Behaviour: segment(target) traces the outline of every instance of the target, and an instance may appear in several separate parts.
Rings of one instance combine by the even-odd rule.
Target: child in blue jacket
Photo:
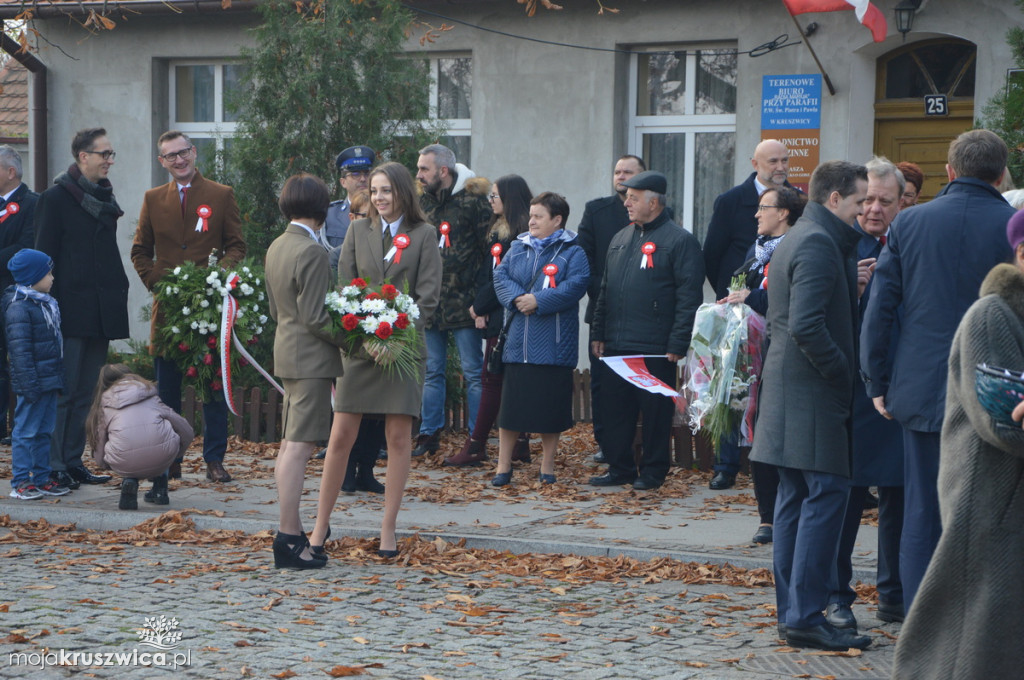
[[[50,438],[55,426],[58,394],[65,387],[60,312],[56,301],[49,293],[53,283],[53,263],[48,255],[34,249],[22,249],[11,258],[8,265],[16,283],[4,292],[2,302],[11,373],[11,383],[17,398],[12,436],[12,497],[24,500],[68,494],[70,490],[50,480]]]

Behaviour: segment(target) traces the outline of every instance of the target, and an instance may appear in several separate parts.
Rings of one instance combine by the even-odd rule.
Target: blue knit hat
[[[17,284],[30,287],[44,278],[53,268],[53,261],[48,255],[37,250],[25,248],[19,251],[12,257],[7,265]]]

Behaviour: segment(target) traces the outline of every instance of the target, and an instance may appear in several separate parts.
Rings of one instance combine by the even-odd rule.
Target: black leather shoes
[[[810,628],[786,628],[786,641],[789,646],[800,648],[808,647],[832,651],[844,651],[850,648],[865,649],[871,645],[871,639],[866,636],[857,635],[855,631],[837,629],[827,622]]]
[[[615,486],[628,485],[632,484],[635,480],[627,477],[620,477],[609,473],[603,474],[603,475],[591,477],[588,484],[595,486]]]
[[[439,447],[439,433],[431,434],[418,434],[415,440],[411,455],[415,457],[436,453]]]
[[[593,462],[598,464],[602,464],[607,462],[603,450],[599,449],[592,457]]]
[[[226,471],[221,462],[217,461],[212,461],[207,463],[207,471],[206,476],[209,481],[218,482],[231,482],[231,475]]]
[[[74,490],[80,488],[80,483],[69,475],[66,471],[51,471],[50,480],[61,486]]]
[[[838,629],[852,630],[856,632],[857,626],[857,622],[850,605],[842,603],[831,603],[826,607],[825,614],[826,620],[833,626]]]
[[[639,491],[654,490],[659,488],[662,486],[663,482],[643,478],[639,478],[632,483],[633,489]]]
[[[368,472],[363,469],[356,475],[355,484],[356,491],[363,491],[378,494],[382,494],[385,490],[385,486],[374,477],[372,471]]]
[[[903,622],[905,618],[904,606],[902,602],[898,603],[886,603],[880,600],[877,609],[876,615],[878,619],[887,622]]]
[[[81,484],[89,484],[93,485],[104,484],[112,479],[110,475],[93,475],[83,466],[68,468],[67,472],[73,479]]]
[[[735,476],[724,472],[720,471],[715,473],[708,487],[713,490],[724,490],[733,487],[735,483]]]
[[[753,543],[762,544],[773,543],[773,525],[767,525],[761,524],[751,539]]]

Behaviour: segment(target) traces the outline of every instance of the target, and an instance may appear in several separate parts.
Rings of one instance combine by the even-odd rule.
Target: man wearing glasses
[[[59,303],[63,341],[63,358],[66,386],[58,400],[56,422],[51,439],[51,478],[61,486],[76,489],[81,484],[103,484],[111,477],[93,475],[85,468],[82,459],[85,443],[85,423],[101,368],[106,363],[109,340],[129,337],[127,302],[129,285],[117,244],[117,220],[123,213],[116,202],[108,175],[116,155],[103,127],[77,131],[71,145],[74,161],[38,199],[35,217],[36,236],[35,247],[53,258],[55,279],[51,294]]]
[[[359,218],[366,215],[350,216],[350,198],[358,191],[367,190],[369,172],[375,160],[375,152],[369,146],[353,146],[343,150],[336,158],[336,165],[340,172],[339,184],[346,192],[346,199],[330,202],[322,234],[328,246],[335,248],[342,244],[352,217]]]
[[[196,167],[197,151],[188,136],[176,129],[162,133],[157,142],[159,164],[171,175],[171,182],[146,191],[131,252],[132,264],[145,286],[151,291],[168,270],[190,261],[200,265],[206,264],[212,251],[225,266],[245,258],[246,246],[242,236],[239,212],[232,188],[204,178]],[[204,461],[207,465],[207,480],[226,483],[232,479],[223,466],[227,443],[227,406],[222,396],[203,406]],[[181,411],[181,374],[174,362],[155,355],[154,366],[160,399],[176,411]],[[160,312],[154,298],[151,337],[155,340]],[[170,469],[170,478],[181,477],[180,459]]]

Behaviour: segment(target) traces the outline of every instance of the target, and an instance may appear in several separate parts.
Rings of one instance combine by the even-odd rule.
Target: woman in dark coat
[[[494,287],[506,314],[514,314],[503,356],[505,365],[499,416],[499,460],[493,486],[505,486],[512,480],[511,457],[518,433],[526,431],[541,433],[543,455],[539,480],[544,484],[555,483],[554,459],[560,432],[572,426],[573,373],[578,359],[579,301],[586,292],[590,274],[586,254],[576,242],[578,235],[565,229],[570,207],[562,196],[546,191],[531,201],[528,233],[521,235],[513,244],[508,255],[494,273]]]
[[[420,315],[415,325],[420,337],[420,370],[413,376],[386,373],[375,358],[362,351],[343,357],[343,373],[336,386],[334,423],[331,428],[320,493],[316,526],[309,540],[315,549],[322,546],[328,534],[330,517],[344,478],[348,457],[364,414],[384,414],[388,459],[385,487],[385,506],[380,538],[380,555],[387,557],[397,556],[396,522],[410,466],[412,421],[420,414],[424,374],[423,351],[423,328],[428,324],[438,305],[441,286],[442,266],[434,228],[427,223],[416,196],[412,177],[404,166],[390,162],[377,167],[370,174],[371,217],[352,222],[345,237],[338,267],[339,281],[345,283],[361,276],[376,286],[386,281],[409,294],[419,307]],[[397,256],[398,237],[404,235],[408,242]],[[384,228],[389,229],[387,237],[392,247],[386,251],[384,245]]]
[[[719,303],[744,303],[763,316],[767,316],[768,301],[767,294],[767,275],[772,254],[790,228],[801,217],[807,196],[787,187],[768,189],[760,195],[757,213],[758,235],[747,254],[747,259],[735,275],[745,275],[746,287],[731,293]],[[770,543],[773,539],[773,521],[779,476],[776,466],[763,463],[751,462],[751,472],[760,520],[759,526],[752,539],[756,543]],[[767,342],[762,349],[762,357],[767,353]]]
[[[983,281],[979,299],[969,308],[956,331],[948,361],[949,370],[941,442],[938,485],[942,534],[904,623],[896,648],[893,678],[901,680],[974,680],[980,678],[1019,678],[1024,667],[1024,619],[1019,612],[1024,599],[1022,568],[1024,545],[1024,433],[1019,426],[998,424],[979,402],[976,392],[976,366],[982,364],[1024,373],[1024,212],[1017,212],[1007,228],[1014,251],[1014,265],[998,264]]]
[[[487,237],[491,267],[481,268],[482,281],[470,312],[485,339],[485,350],[481,383],[481,398],[473,431],[459,453],[444,460],[445,466],[462,466],[479,465],[487,459],[486,443],[497,416],[501,401],[502,375],[488,372],[487,365],[504,322],[503,308],[497,297],[493,283],[493,272],[503,258],[507,256],[513,240],[528,229],[530,202],[533,196],[526,181],[518,175],[506,175],[496,181],[488,196],[494,216]],[[529,436],[519,434],[512,459],[529,461]]]

